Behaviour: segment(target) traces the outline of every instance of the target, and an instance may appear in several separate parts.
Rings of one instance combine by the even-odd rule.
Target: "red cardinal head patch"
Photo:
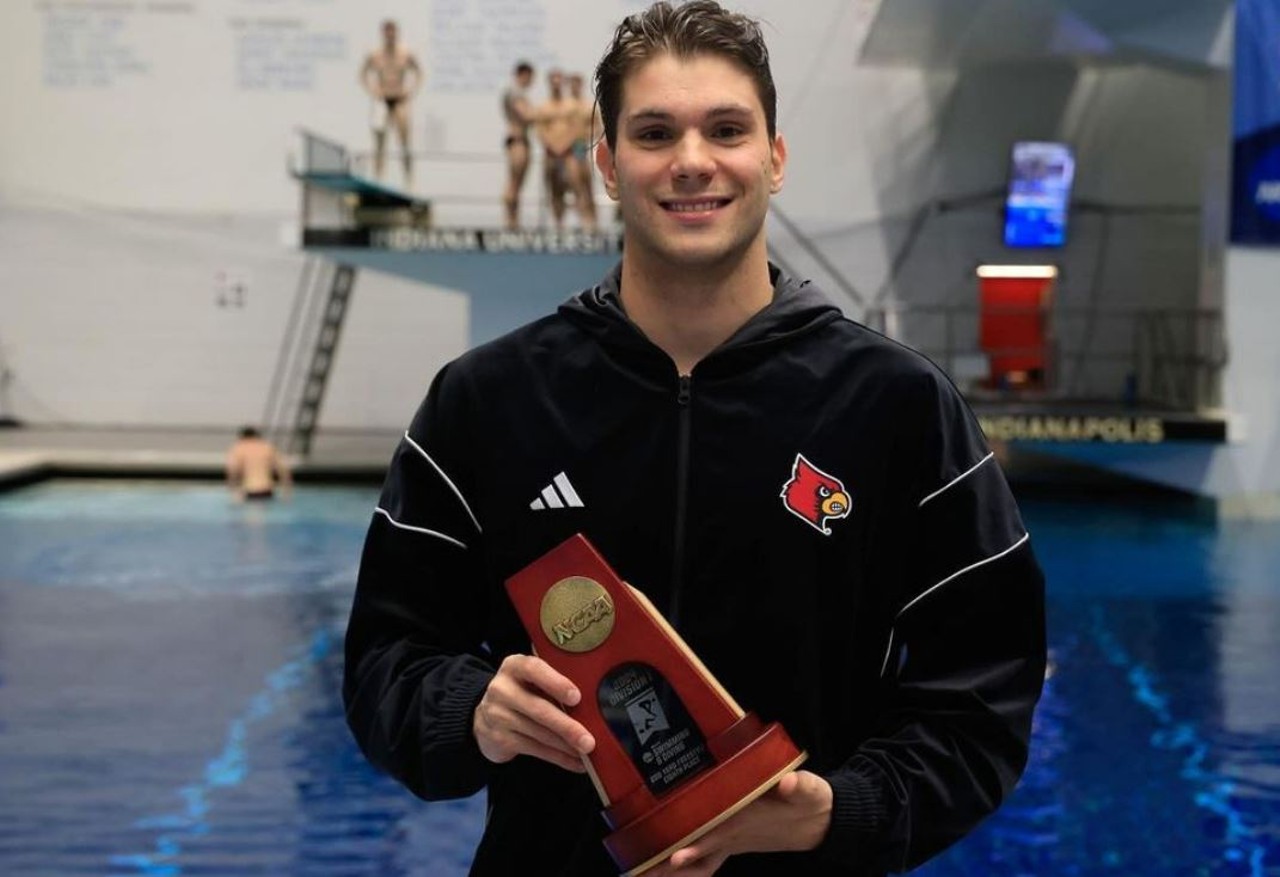
[[[797,454],[790,479],[784,486],[780,495],[786,508],[825,535],[831,534],[828,522],[846,517],[850,511],[850,501],[849,496],[840,480],[816,468],[801,454]]]

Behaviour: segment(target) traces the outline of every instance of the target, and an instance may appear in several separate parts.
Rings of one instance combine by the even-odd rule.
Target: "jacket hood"
[[[840,310],[811,282],[795,280],[770,262],[769,269],[774,289],[773,301],[753,316],[728,339],[708,355],[707,359],[719,359],[727,354],[748,355],[752,352],[763,352],[772,347],[813,331],[841,318]],[[621,267],[620,263],[599,284],[578,294],[559,307],[560,315],[611,349],[658,352],[665,359],[666,355],[647,338],[625,313],[619,296]]]

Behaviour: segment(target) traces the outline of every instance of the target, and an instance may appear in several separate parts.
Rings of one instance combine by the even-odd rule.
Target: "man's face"
[[[580,98],[582,94],[584,81],[582,77],[574,75],[568,78],[569,91],[572,97],[576,98]]]
[[[524,88],[528,88],[531,84],[533,80],[533,70],[524,69],[517,71],[516,80],[520,87]]]
[[[771,194],[781,190],[787,148],[780,135],[770,141],[763,108],[752,78],[732,62],[715,55],[699,55],[684,60],[665,53],[650,59],[624,80],[614,149],[602,143],[596,157],[607,192],[621,204],[628,257],[693,267],[724,265],[743,258],[752,247],[764,247],[764,222]]]
[[[558,96],[561,92],[563,87],[563,74],[558,71],[551,71],[548,75],[548,81],[550,90],[553,94]]]
[[[396,44],[398,36],[398,29],[396,25],[392,23],[386,23],[382,29],[384,44],[390,47]]]

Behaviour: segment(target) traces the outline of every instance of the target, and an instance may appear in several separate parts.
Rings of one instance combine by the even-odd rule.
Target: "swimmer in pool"
[[[241,430],[237,439],[229,450],[226,463],[226,475],[228,487],[238,501],[273,499],[278,487],[281,498],[288,499],[291,493],[292,477],[289,465],[272,443],[263,438],[255,427],[247,426]]]

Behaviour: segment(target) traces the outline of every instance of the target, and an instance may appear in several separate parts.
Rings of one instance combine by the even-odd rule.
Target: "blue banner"
[[[1234,243],[1280,245],[1280,0],[1238,0],[1236,10],[1234,84],[1233,166],[1231,239]]]

